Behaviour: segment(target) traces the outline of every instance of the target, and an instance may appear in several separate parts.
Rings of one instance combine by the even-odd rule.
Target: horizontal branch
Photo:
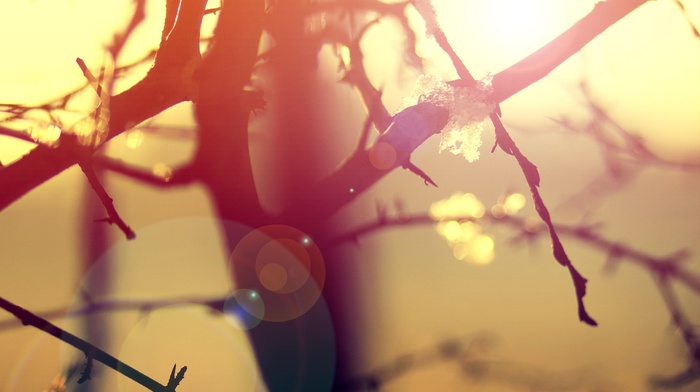
[[[612,261],[620,261],[624,260],[641,267],[656,275],[664,275],[681,283],[700,296],[700,276],[678,264],[683,254],[679,253],[670,257],[659,257],[651,255],[620,242],[608,239],[597,233],[590,227],[555,224],[556,231],[564,236],[570,237],[608,254]],[[427,214],[409,214],[392,217],[383,217],[375,221],[359,226],[352,230],[335,236],[329,239],[329,243],[337,245],[343,242],[351,241],[356,242],[360,237],[372,234],[378,231],[392,228],[416,225],[435,224],[439,221]],[[522,230],[524,235],[532,238],[549,234],[545,225],[534,226],[526,225],[526,220],[520,217],[508,215],[500,217],[488,212],[481,218],[477,219],[470,216],[456,216],[442,218],[448,220],[483,222],[494,224],[499,224]]]
[[[0,136],[6,136],[10,137],[27,142],[31,143],[36,144],[37,142],[25,132],[20,131],[6,127],[0,126]]]
[[[34,313],[35,316],[48,320],[52,320],[66,317],[71,318],[83,316],[100,312],[134,311],[149,312],[163,308],[167,308],[175,306],[204,306],[216,311],[222,312],[226,296],[205,298],[189,297],[165,299],[145,300],[125,300],[117,299],[97,301],[91,301],[81,308],[72,310],[62,307]],[[22,325],[18,319],[7,319],[5,320],[0,320],[0,332],[13,329]]]

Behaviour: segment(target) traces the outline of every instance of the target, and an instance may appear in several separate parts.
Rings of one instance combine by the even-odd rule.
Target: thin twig
[[[193,168],[189,165],[173,169],[171,175],[165,177],[154,174],[153,171],[133,166],[118,160],[101,155],[93,158],[92,161],[93,166],[103,169],[109,170],[145,184],[162,188],[186,185],[190,184],[194,181]]]
[[[0,126],[0,135],[5,136],[11,137],[15,139],[35,144],[38,142],[35,140],[25,132],[13,129]]]
[[[556,224],[556,230],[563,236],[578,240],[611,256],[614,262],[626,260],[647,270],[655,275],[663,273],[700,295],[700,276],[678,264],[677,260],[685,256],[685,252],[680,252],[670,257],[657,257],[634,248],[626,244],[608,239],[597,233],[593,227],[585,227],[569,225]],[[388,217],[361,225],[354,229],[334,236],[326,241],[331,244],[338,245],[344,242],[356,242],[359,238],[381,230],[405,226],[435,224],[438,220],[427,214],[403,214],[396,217]],[[488,211],[482,218],[477,219],[470,216],[461,216],[445,217],[444,220],[484,222],[493,224],[504,225],[518,229],[529,238],[539,237],[548,233],[548,228],[544,226],[533,226],[527,223],[524,218],[509,215],[497,216]]]
[[[556,231],[560,234],[575,239],[601,251],[608,255],[608,263],[615,263],[625,260],[647,270],[658,282],[660,291],[674,323],[681,333],[690,353],[691,361],[690,370],[682,375],[681,380],[695,379],[700,376],[700,339],[695,331],[695,328],[682,311],[679,303],[670,286],[671,279],[700,295],[700,276],[679,264],[687,256],[687,252],[681,251],[666,257],[656,257],[622,243],[605,238],[596,232],[594,227],[564,225],[556,224]],[[359,238],[385,229],[415,225],[435,224],[438,220],[427,214],[400,215],[395,217],[389,217],[383,214],[380,218],[332,238],[327,242],[337,245],[346,242],[357,243]],[[482,223],[501,224],[521,230],[521,236],[530,239],[544,235],[549,229],[545,226],[529,226],[524,218],[509,215],[497,216],[488,211],[484,217],[477,219],[470,216],[462,216],[444,217],[443,220],[470,221]]]
[[[48,320],[53,320],[65,317],[71,318],[84,316],[100,312],[111,312],[132,311],[149,312],[160,309],[175,306],[204,306],[215,312],[222,312],[226,296],[203,298],[190,297],[150,300],[123,300],[119,299],[96,301],[92,301],[88,299],[88,304],[78,309],[72,310],[62,307],[40,312],[33,313],[38,317]],[[21,326],[16,319],[8,319],[0,321],[0,331],[7,331]]]
[[[505,153],[514,156],[522,170],[531,192],[536,211],[548,228],[552,244],[554,258],[563,266],[567,268],[574,284],[577,300],[579,320],[591,326],[597,326],[597,322],[589,315],[583,302],[583,298],[586,293],[586,280],[577,270],[569,258],[557,234],[549,212],[539,192],[540,176],[537,168],[519,149],[508,133],[500,119],[500,109],[498,108],[491,113],[490,118],[495,128],[496,142],[492,150],[499,146]],[[449,55],[455,68],[463,83],[468,87],[475,85],[476,81],[451,46],[441,28],[437,25],[435,12],[433,8],[419,7],[423,17],[429,25],[439,44]]]
[[[136,236],[134,232],[122,219],[113,204],[113,200],[105,190],[95,172],[89,159],[78,164],[86,176],[94,192],[99,198],[108,214],[108,217],[104,221],[111,224],[116,224],[129,240],[134,239]]]

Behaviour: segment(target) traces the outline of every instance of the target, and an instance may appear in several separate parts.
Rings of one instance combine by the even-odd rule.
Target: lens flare
[[[395,165],[397,157],[396,149],[389,143],[383,142],[379,142],[369,150],[369,159],[372,166],[379,170],[387,170],[391,168]]]
[[[252,329],[260,323],[263,318],[265,311],[265,306],[258,293],[252,290],[242,289],[235,291],[227,297],[224,303],[223,313],[227,321],[231,324],[241,329],[246,330]]]
[[[265,307],[263,319],[267,321],[280,322],[294,319],[304,314],[319,300],[325,281],[325,267],[323,258],[317,245],[307,234],[293,227],[282,225],[269,225],[250,232],[239,241],[229,258],[230,271],[239,288],[251,290],[258,294]]]

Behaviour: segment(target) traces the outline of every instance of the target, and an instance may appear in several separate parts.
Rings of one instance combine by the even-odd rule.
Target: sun
[[[439,24],[458,53],[468,58],[480,60],[471,62],[498,66],[488,71],[494,72],[517,61],[531,53],[565,30],[572,22],[572,16],[578,12],[578,8],[587,8],[582,4],[572,6],[559,0],[473,0],[469,1],[447,0],[432,0],[431,3],[436,11]]]
[[[500,32],[502,36],[509,39],[524,40],[530,39],[539,35],[542,31],[546,30],[547,14],[547,10],[539,7],[537,3],[532,1],[512,0],[493,0],[483,3],[484,8],[483,13],[483,20],[489,24],[495,30]]]
[[[540,46],[555,36],[553,32],[558,26],[558,21],[562,19],[562,10],[560,2],[548,0],[491,0],[476,2],[474,12],[477,16],[478,27],[488,35],[488,39],[496,50],[516,51],[526,53]]]

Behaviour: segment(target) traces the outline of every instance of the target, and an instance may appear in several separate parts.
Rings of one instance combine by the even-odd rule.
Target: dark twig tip
[[[174,392],[176,388],[179,384],[184,378],[186,370],[187,370],[187,366],[183,366],[177,374],[176,376],[175,371],[178,364],[174,364],[173,368],[172,368],[168,383],[165,390],[169,392]]]
[[[85,366],[83,371],[81,372],[80,377],[77,381],[78,384],[81,384],[91,379],[91,374],[93,367],[93,360],[92,356],[86,353],[86,361]]]
[[[423,179],[426,186],[430,184],[431,185],[435,186],[436,188],[438,187],[436,183],[422,170],[409,161],[408,161],[402,165],[402,167],[417,175]]]

